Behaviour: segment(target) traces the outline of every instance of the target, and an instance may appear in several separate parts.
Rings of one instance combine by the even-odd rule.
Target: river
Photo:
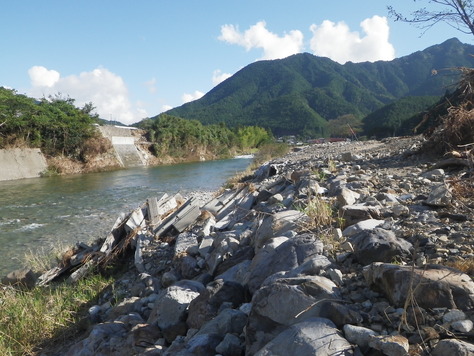
[[[224,160],[153,167],[142,167],[98,173],[56,177],[27,179],[12,181],[0,181],[0,277],[12,270],[23,266],[25,254],[30,251],[44,253],[56,246],[69,246],[79,242],[90,242],[107,234],[117,217],[123,212],[127,213],[144,203],[148,197],[179,192],[185,196],[187,192],[201,190],[212,191],[218,189],[230,177],[246,169],[250,162],[249,158]]]

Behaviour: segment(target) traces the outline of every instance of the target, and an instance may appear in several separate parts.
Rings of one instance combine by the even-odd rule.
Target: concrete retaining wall
[[[14,149],[0,149],[0,181],[39,177],[41,173],[47,169],[47,163],[45,158],[39,149],[23,149],[18,148]]]

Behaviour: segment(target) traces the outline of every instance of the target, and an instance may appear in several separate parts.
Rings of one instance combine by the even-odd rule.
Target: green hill
[[[459,78],[458,73],[449,69],[462,66],[467,67],[474,67],[474,46],[465,44],[456,39],[450,39],[445,42],[407,56],[388,61],[339,64],[327,58],[318,57],[307,53],[297,54],[284,59],[255,62],[247,66],[214,88],[200,99],[170,110],[166,113],[188,119],[195,119],[205,124],[225,123],[229,126],[256,125],[269,129],[276,135],[295,134],[309,136],[321,136],[327,134],[326,127],[328,121],[343,115],[351,114],[361,119],[378,109],[403,97],[416,96],[441,96],[448,90],[453,89]]]

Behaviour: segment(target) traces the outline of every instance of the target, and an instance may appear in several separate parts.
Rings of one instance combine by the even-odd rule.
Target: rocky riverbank
[[[127,216],[119,225],[130,224],[123,234],[133,250],[130,259],[120,262],[129,265],[128,271],[116,283],[113,289],[102,293],[98,304],[89,309],[90,328],[83,339],[75,341],[57,353],[63,355],[391,355],[474,355],[474,243],[472,157],[435,158],[417,154],[421,138],[393,138],[383,141],[323,144],[299,148],[286,156],[263,165],[234,188],[200,201],[190,199],[200,207],[198,216],[187,228],[177,228],[176,219],[160,229],[164,216],[154,223],[151,205],[146,204],[141,208],[142,219]]]

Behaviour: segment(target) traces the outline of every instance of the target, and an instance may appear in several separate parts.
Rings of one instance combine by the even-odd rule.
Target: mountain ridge
[[[225,123],[229,126],[256,125],[270,129],[275,135],[292,134],[311,136],[327,135],[326,126],[328,121],[343,115],[351,114],[360,119],[388,104],[407,96],[441,96],[456,84],[459,77],[456,73],[447,70],[457,67],[474,67],[474,46],[462,43],[454,37],[442,43],[391,61],[383,61],[340,64],[325,57],[318,57],[308,53],[300,53],[282,59],[257,61],[246,66],[229,78],[212,89],[200,99],[170,110],[165,113],[188,119],[196,119],[205,124]]]

